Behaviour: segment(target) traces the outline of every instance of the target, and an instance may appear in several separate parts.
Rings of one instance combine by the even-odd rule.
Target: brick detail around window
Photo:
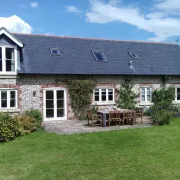
[[[116,103],[116,100],[118,100],[118,93],[117,88],[118,90],[117,84],[109,84],[105,83],[107,84],[103,83],[101,84],[97,84],[95,88],[110,88],[114,89],[114,99]],[[92,96],[92,103],[93,101],[93,94]]]
[[[22,101],[22,92],[19,85],[13,84],[0,84],[0,89],[3,88],[12,89],[17,90],[18,96],[18,107],[16,108],[21,109],[22,107],[21,103]]]
[[[137,100],[138,103],[142,102],[140,100],[140,92],[141,94],[140,89],[143,87],[148,87],[152,88],[152,92],[157,89],[152,85],[154,84],[139,84],[138,87],[139,85],[138,89],[138,93]]]

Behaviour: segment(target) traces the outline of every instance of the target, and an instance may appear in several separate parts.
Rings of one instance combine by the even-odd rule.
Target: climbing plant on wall
[[[67,85],[69,92],[71,102],[71,106],[75,114],[78,119],[84,119],[86,118],[87,110],[90,107],[91,103],[91,99],[93,91],[96,85],[96,82],[93,80],[68,80],[67,83]]]
[[[136,104],[135,98],[137,97],[137,96],[132,89],[133,89],[133,84],[132,84],[130,79],[124,79],[124,80],[121,85],[119,90],[118,91],[119,95],[119,99],[117,101],[118,107],[122,108],[123,109],[134,109]]]

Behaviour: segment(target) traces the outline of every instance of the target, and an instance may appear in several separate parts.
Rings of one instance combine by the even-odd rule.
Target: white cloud
[[[174,2],[173,2],[170,7],[170,1],[172,2],[172,0],[159,1],[155,4],[154,5],[153,10],[151,10],[151,13],[143,13],[141,12],[139,7],[134,5],[124,6],[122,4],[112,3],[114,0],[112,2],[112,0],[107,3],[101,0],[89,0],[90,4],[90,9],[86,14],[86,19],[88,22],[95,23],[108,23],[117,21],[122,23],[126,23],[134,26],[138,28],[139,29],[149,32],[154,33],[155,37],[149,39],[149,40],[158,41],[163,41],[173,36],[179,36],[180,34],[180,16],[178,16],[178,18],[176,13],[176,17],[170,16],[175,12],[170,10],[171,7],[171,9],[176,7],[176,12],[177,11],[179,6],[179,11],[180,9],[180,0],[173,0],[177,2],[177,6],[175,6]],[[165,7],[169,7],[169,8],[168,12],[164,11]]]
[[[67,12],[78,13],[80,13],[81,12],[78,7],[72,6],[67,6],[66,9]]]
[[[12,32],[25,33],[32,33],[32,28],[29,24],[24,21],[19,17],[15,15],[8,17],[0,17],[0,27],[4,27],[8,29],[8,30]]]
[[[30,5],[33,9],[34,8],[38,7],[38,3],[36,2],[31,2]]]
[[[56,34],[53,32],[46,32],[45,35],[54,36]]]
[[[175,9],[180,10],[180,0],[161,0],[155,4],[154,7],[158,9],[165,10],[177,10]]]

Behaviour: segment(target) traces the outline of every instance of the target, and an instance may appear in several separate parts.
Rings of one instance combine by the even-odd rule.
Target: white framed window
[[[141,87],[140,90],[140,101],[143,102],[151,102],[152,100],[152,88],[150,87]]]
[[[11,89],[0,89],[0,109],[16,109],[17,107],[17,96],[18,98],[17,94],[17,90]]]
[[[95,89],[94,90],[93,96],[94,102],[95,103],[101,103],[105,104],[108,103],[106,104],[110,103],[114,103],[114,89],[112,88],[97,88]]]
[[[180,86],[178,87],[176,87],[175,90],[175,101],[180,101]]]
[[[0,74],[16,74],[17,66],[17,51],[16,47],[12,46],[0,46]]]

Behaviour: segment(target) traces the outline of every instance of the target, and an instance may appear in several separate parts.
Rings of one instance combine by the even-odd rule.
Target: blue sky
[[[125,40],[135,40],[158,41],[167,41],[174,42],[180,34],[180,0],[136,0],[138,1],[130,0],[37,0],[33,1],[29,0],[0,0],[1,9],[0,14],[0,26],[4,26],[9,30],[13,32],[56,35],[65,36],[74,36],[94,38],[118,39]]]

